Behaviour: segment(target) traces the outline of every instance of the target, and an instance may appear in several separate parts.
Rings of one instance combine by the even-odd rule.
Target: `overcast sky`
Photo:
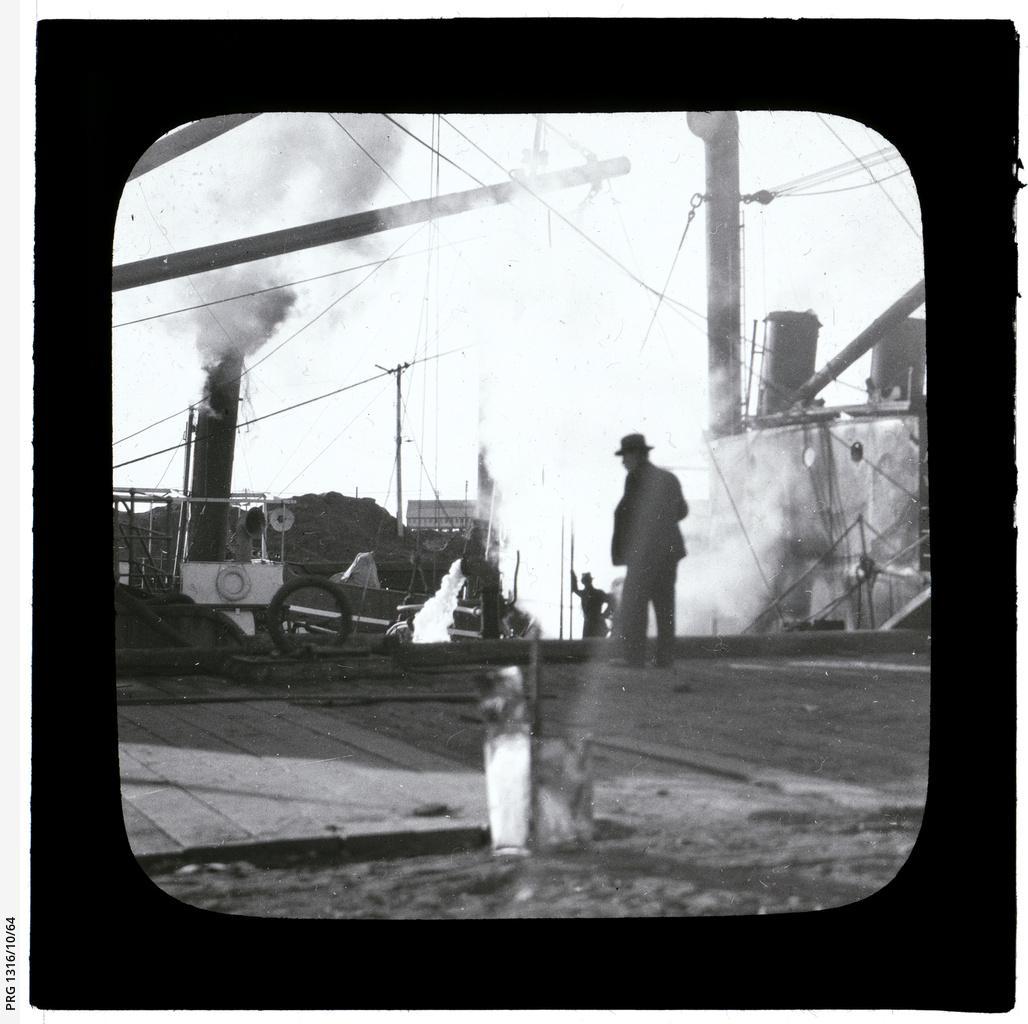
[[[373,376],[396,363],[429,358],[404,374],[404,499],[476,497],[478,444],[484,445],[512,518],[575,521],[577,565],[609,578],[609,515],[623,485],[623,470],[612,454],[624,432],[643,431],[655,446],[653,461],[678,469],[688,497],[706,496],[706,311],[705,216],[701,206],[686,238],[655,320],[656,298],[626,271],[660,291],[672,265],[694,194],[704,190],[704,148],[680,113],[553,115],[540,138],[548,171],[582,164],[586,155],[629,158],[632,170],[591,193],[587,185],[545,195],[553,211],[526,194],[514,202],[380,235],[113,294],[114,463],[123,463],[182,441],[187,408],[201,397],[204,353],[232,344],[248,354],[239,421],[252,419]],[[381,115],[265,114],[127,184],[118,214],[114,264],[429,196],[498,183],[526,165],[537,136],[537,121],[529,115],[392,115],[408,131],[441,150],[443,160]],[[807,193],[744,206],[744,334],[772,310],[814,310],[822,323],[817,363],[822,365],[924,274],[916,188],[899,155],[809,188]],[[384,377],[240,431],[232,487],[285,495],[333,490],[367,495],[395,509],[395,385]],[[858,122],[816,113],[745,112],[740,115],[740,186],[743,193],[775,188],[880,151],[891,143]],[[115,485],[182,487],[182,450],[115,468]],[[861,401],[869,356],[823,393],[830,404]],[[333,275],[250,299],[176,310],[321,275]]]

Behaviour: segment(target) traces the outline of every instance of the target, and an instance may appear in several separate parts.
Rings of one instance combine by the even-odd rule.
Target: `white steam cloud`
[[[643,291],[631,308],[624,307],[623,290],[608,287],[607,273],[618,273],[564,233],[558,247],[549,248],[544,217],[539,234],[543,244],[504,265],[500,290],[480,297],[482,309],[468,311],[489,325],[480,344],[481,391],[480,438],[486,465],[496,485],[495,514],[503,541],[501,564],[506,591],[511,591],[516,555],[521,552],[517,605],[536,618],[546,636],[581,636],[580,607],[570,596],[570,570],[592,572],[596,585],[607,590],[619,572],[609,562],[613,511],[624,487],[624,470],[614,454],[622,435],[637,431],[648,433],[658,465],[691,462],[707,410],[701,395],[705,346],[679,344],[669,371],[667,340],[654,331],[648,351],[639,351],[653,309]],[[483,495],[481,505],[488,510],[491,496]],[[571,633],[571,607],[577,623]],[[576,554],[571,562],[572,532]]]

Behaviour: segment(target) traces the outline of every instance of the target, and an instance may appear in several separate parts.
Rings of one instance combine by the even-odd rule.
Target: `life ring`
[[[276,591],[267,608],[267,629],[276,647],[287,654],[294,651],[303,645],[288,631],[287,616],[288,598],[295,592],[305,589],[316,589],[324,591],[332,597],[339,613],[338,621],[333,632],[338,643],[345,641],[353,630],[353,620],[348,598],[343,588],[323,577],[304,575],[292,578]]]
[[[245,570],[239,566],[232,565],[223,567],[218,573],[215,583],[217,593],[225,600],[231,602],[239,602],[245,599],[252,588],[252,582]]]

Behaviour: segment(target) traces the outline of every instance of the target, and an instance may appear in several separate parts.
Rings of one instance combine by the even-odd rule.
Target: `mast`
[[[709,427],[714,437],[737,433],[742,429],[740,350],[740,245],[738,117],[734,111],[700,111],[687,113],[687,122],[691,131],[704,141],[706,160],[706,206],[708,283],[707,294],[709,397]]]

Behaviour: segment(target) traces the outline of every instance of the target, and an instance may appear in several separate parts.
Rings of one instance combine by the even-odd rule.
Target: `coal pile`
[[[330,491],[323,494],[308,493],[296,496],[288,507],[294,516],[293,527],[283,535],[269,528],[267,532],[268,557],[274,560],[281,558],[283,538],[286,562],[321,566],[338,565],[345,569],[360,552],[373,551],[380,568],[390,563],[409,566],[417,554],[426,563],[438,562],[444,569],[463,552],[464,539],[461,535],[421,532],[420,539],[408,530],[403,538],[398,537],[395,517],[371,498],[357,498]],[[166,524],[167,511],[164,505],[154,505],[152,524],[155,553],[169,549],[167,534],[176,535],[179,511],[174,507],[170,513],[170,524]],[[125,539],[130,518],[126,512],[119,511],[115,540],[124,555]],[[150,525],[149,512],[136,512],[135,528],[144,536]],[[229,531],[236,527],[237,514],[234,509],[229,517]]]
[[[409,559],[415,549],[414,537],[398,538],[396,518],[370,498],[353,498],[331,491],[324,494],[309,493],[297,496],[290,508],[295,518],[294,525],[285,538],[287,560],[303,562],[351,562],[361,551],[375,551],[376,557],[391,560]],[[276,558],[279,553],[279,534],[272,541],[269,530],[269,554]]]

